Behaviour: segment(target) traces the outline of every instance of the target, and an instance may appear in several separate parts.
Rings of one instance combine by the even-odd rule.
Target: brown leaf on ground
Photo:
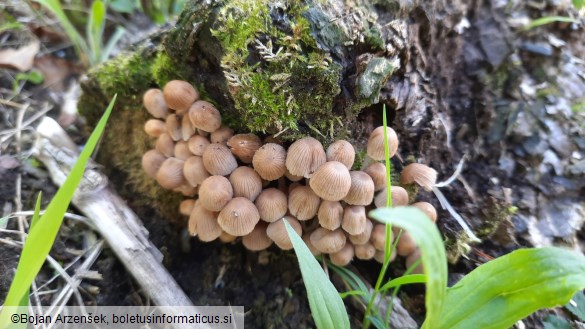
[[[40,47],[40,43],[37,39],[33,39],[31,42],[26,45],[16,49],[12,48],[8,48],[0,50],[0,67],[16,69],[20,71],[28,71],[33,67],[34,59],[39,51]]]

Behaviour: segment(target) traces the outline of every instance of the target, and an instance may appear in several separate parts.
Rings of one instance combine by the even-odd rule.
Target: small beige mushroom
[[[178,114],[182,114],[186,112],[193,103],[199,98],[199,94],[195,88],[192,85],[185,81],[179,80],[171,80],[164,86],[163,91],[163,96],[165,101],[169,108],[174,109]]]
[[[372,179],[374,183],[374,190],[379,191],[383,189],[387,185],[386,172],[386,167],[383,163],[377,162],[373,162],[364,169],[364,170]]]
[[[391,189],[392,207],[403,206],[408,205],[409,199],[408,192],[403,188],[399,186],[392,186]],[[385,188],[377,194],[374,199],[374,203],[376,207],[380,208],[386,206],[387,200],[387,188]]]
[[[329,161],[319,167],[313,174],[309,182],[310,186],[317,195],[323,199],[330,201],[341,201],[347,194],[351,186],[351,177],[349,171],[345,165],[337,161]]]
[[[317,215],[319,223],[321,226],[329,230],[334,230],[340,227],[342,222],[343,214],[343,208],[340,202],[336,201],[329,201],[325,200],[320,203]]]
[[[184,161],[173,157],[166,159],[162,164],[156,175],[156,179],[159,184],[164,188],[170,190],[178,187],[185,183],[185,179],[182,172],[183,171]]]
[[[366,225],[367,220],[364,206],[357,206],[349,205],[344,208],[342,223],[342,227],[345,231],[351,235],[357,235],[363,233],[366,229],[367,223]]]
[[[199,190],[199,200],[202,206],[208,210],[217,212],[222,210],[233,197],[233,189],[228,179],[222,176],[210,176],[201,183]]]
[[[297,182],[304,178],[303,176],[299,176],[293,175],[287,169],[285,173],[285,177],[291,181],[292,182]]]
[[[292,242],[289,237],[283,220],[286,219],[297,234],[300,236],[302,235],[302,229],[301,225],[298,220],[291,216],[286,216],[278,220],[269,224],[267,228],[267,234],[275,243],[280,249],[285,250],[289,250],[293,248]]]
[[[307,233],[303,234],[302,238],[304,242],[310,251],[314,256],[317,256],[321,254],[321,252],[315,248],[310,239],[310,233]]]
[[[219,238],[219,240],[223,243],[230,243],[234,241],[239,237],[235,236],[234,236],[224,231],[223,230]]]
[[[196,201],[193,199],[186,199],[182,201],[181,201],[179,205],[179,210],[180,214],[187,216],[189,216],[193,209]]]
[[[146,91],[143,97],[143,103],[146,109],[152,116],[156,118],[163,119],[169,114],[169,109],[165,101],[163,96],[163,92],[159,89],[154,88]]]
[[[234,131],[230,128],[224,125],[221,126],[210,134],[210,139],[211,143],[218,143],[227,144],[227,141],[234,135]]]
[[[386,240],[386,225],[384,224],[375,224],[373,229],[372,230],[371,234],[370,241],[374,246],[377,250],[381,250],[382,252],[385,248]],[[390,234],[391,240],[393,239],[393,235],[391,231]]]
[[[236,236],[244,236],[252,232],[252,231],[260,219],[258,211],[254,204],[249,199],[242,197],[235,197],[226,204],[224,208],[220,212],[218,218],[218,223],[226,233]]]
[[[198,156],[202,156],[204,151],[206,148],[210,143],[210,141],[205,137],[198,135],[193,135],[188,141],[188,145],[189,149],[193,154]]]
[[[243,236],[242,240],[242,244],[249,250],[254,251],[260,251],[266,249],[271,246],[273,242],[267,234],[268,223],[260,221],[254,228],[250,234]]]
[[[355,159],[355,150],[352,144],[347,141],[343,140],[338,140],[328,146],[326,153],[326,161],[337,161],[342,163],[346,166],[348,170],[351,170]]]
[[[368,260],[372,259],[375,255],[376,254],[376,250],[372,244],[370,243],[364,243],[366,244],[358,245],[354,245],[354,250],[356,258],[360,259],[361,260]]]
[[[157,139],[155,145],[155,149],[162,153],[163,154],[167,157],[172,157],[174,154],[174,148],[175,144],[171,137],[168,133],[162,133]]]
[[[416,248],[413,252],[406,257],[406,269],[410,269],[418,260],[421,260],[417,266],[409,273],[413,274],[423,274],[424,272],[424,267],[422,263],[422,256],[419,248]]]
[[[218,238],[222,234],[222,230],[217,221],[218,212],[213,212],[208,210],[201,206],[200,202],[196,202],[191,212],[189,219],[189,231],[192,236],[197,235],[201,241],[208,242],[212,241]]]
[[[175,142],[181,140],[182,136],[181,125],[179,117],[175,114],[170,114],[166,117],[165,124],[166,132],[168,133]]]
[[[147,134],[148,135],[152,137],[158,137],[163,133],[167,130],[166,129],[165,122],[157,119],[149,119],[151,120],[147,120],[144,126],[144,130]]]
[[[269,222],[273,222],[285,216],[288,208],[287,196],[281,191],[275,188],[269,188],[262,191],[255,200],[255,204],[260,214],[260,218],[264,221]]]
[[[190,120],[194,127],[200,130],[211,133],[215,131],[220,128],[221,124],[221,115],[219,111],[210,103],[205,101],[199,100],[192,104],[188,112]]]
[[[198,188],[196,185],[195,187],[187,183],[185,183],[176,188],[172,189],[172,191],[180,193],[184,196],[191,197],[195,197],[198,193]]]
[[[191,186],[197,186],[201,184],[206,179],[211,176],[204,167],[202,157],[198,156],[191,156],[185,160],[183,170],[183,174],[185,178]]]
[[[367,147],[367,155],[373,159],[377,161],[385,160],[384,133],[384,127],[380,126],[373,130],[368,140]],[[397,151],[398,147],[398,138],[395,131],[391,127],[386,127],[387,136],[388,142],[388,149],[389,157],[394,156]]]
[[[290,213],[294,216],[301,221],[308,220],[314,217],[317,213],[321,200],[313,191],[310,187],[306,186],[298,186],[293,190],[289,192],[288,201],[288,205]]]
[[[347,194],[342,200],[351,205],[358,205],[365,206],[371,204],[373,200],[375,187],[374,183],[371,177],[366,173],[362,171],[350,171],[351,185],[349,190]]]
[[[316,249],[323,253],[334,253],[340,251],[346,243],[346,237],[343,231],[339,229],[332,231],[320,227],[311,233],[310,238],[311,242]]]
[[[192,156],[193,155],[190,151],[188,147],[188,143],[185,141],[181,140],[177,142],[176,142],[174,150],[174,157],[179,158],[177,159],[185,160]]]
[[[355,245],[362,245],[367,243],[370,239],[373,228],[373,224],[371,220],[367,219],[364,231],[362,233],[355,235],[350,235],[349,238],[351,242]]]
[[[311,137],[306,137],[296,141],[289,147],[286,159],[286,167],[292,175],[298,176],[302,176],[306,178],[310,178],[315,170],[326,162],[326,155],[322,145],[319,141]]]
[[[254,154],[252,162],[254,168],[262,178],[269,181],[276,180],[284,175],[286,170],[285,163],[287,155],[286,150],[280,145],[273,143],[267,143],[260,147]]]
[[[411,205],[417,208],[424,212],[433,222],[436,222],[437,218],[437,214],[436,210],[434,206],[427,202],[422,201],[420,202],[416,202]]]
[[[347,242],[340,251],[330,254],[330,259],[332,263],[338,266],[345,266],[349,264],[353,258],[354,256],[354,248],[351,242]]]
[[[385,252],[385,251],[380,250],[376,250],[376,252],[374,256],[374,259],[378,262],[382,264],[384,262]],[[396,250],[394,250],[392,254],[390,256],[389,262],[391,262],[395,260],[397,255],[396,252]]]
[[[409,233],[405,231],[403,231],[397,243],[397,247],[396,248],[398,255],[403,256],[407,256],[414,252],[417,247],[417,244]]]
[[[202,157],[204,166],[209,173],[213,175],[217,175],[226,176],[233,172],[238,166],[237,161],[231,152],[226,145],[214,143],[207,146],[204,151]]]
[[[157,150],[149,150],[143,155],[142,160],[142,166],[147,175],[152,178],[156,178],[156,175],[162,164],[167,158],[166,156]]]
[[[189,118],[184,116],[183,116],[181,120],[181,136],[183,141],[187,141],[193,136],[196,134],[196,129],[192,124]]]
[[[400,184],[411,184],[415,182],[422,187],[427,191],[431,191],[436,182],[437,178],[437,172],[432,168],[423,164],[415,163],[411,163],[405,167],[402,171],[400,175]]]
[[[253,134],[236,134],[227,141],[227,144],[230,148],[233,154],[243,162],[248,164],[252,162],[253,157],[256,151],[262,146],[262,142],[260,138]]]
[[[248,198],[253,203],[262,190],[262,184],[260,176],[251,168],[244,166],[240,166],[233,171],[229,176],[229,180],[232,185],[234,193],[234,197],[243,197]]]

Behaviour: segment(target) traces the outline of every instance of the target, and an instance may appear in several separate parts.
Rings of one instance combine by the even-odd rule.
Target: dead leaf
[[[12,48],[7,48],[0,50],[0,67],[16,69],[23,72],[29,70],[33,67],[34,59],[40,49],[40,43],[37,39],[33,39],[31,42],[26,45],[16,49]]]
[[[16,159],[13,157],[9,155],[1,155],[0,158],[0,173],[2,173],[8,170],[13,169],[19,166],[20,166],[20,162]]]

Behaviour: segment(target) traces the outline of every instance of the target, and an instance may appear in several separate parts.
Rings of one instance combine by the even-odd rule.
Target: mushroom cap
[[[180,214],[187,216],[189,216],[191,212],[194,207],[196,201],[193,199],[184,199],[186,200],[182,200],[179,205],[179,210]]]
[[[285,173],[285,177],[291,181],[292,182],[297,182],[304,178],[303,176],[299,176],[293,175],[287,169]]]
[[[364,206],[357,206],[349,205],[344,208],[342,223],[342,228],[351,235],[356,235],[360,234],[364,232],[366,228],[367,222],[366,214]]]
[[[316,194],[324,200],[335,201],[341,200],[346,196],[350,189],[351,185],[351,177],[349,171],[345,165],[337,161],[329,161],[320,166],[313,174],[309,182],[310,186]]]
[[[340,251],[346,243],[346,237],[343,231],[339,229],[332,231],[320,227],[311,233],[310,238],[311,242],[316,249],[323,253],[334,253]]]
[[[330,254],[330,259],[332,263],[338,266],[345,266],[350,263],[354,256],[354,248],[351,242],[347,242],[340,251],[333,253]]]
[[[175,144],[171,137],[168,133],[165,132],[160,135],[157,139],[155,145],[155,149],[162,153],[163,154],[167,157],[172,157],[174,154],[174,148]]]
[[[386,167],[383,163],[377,162],[373,162],[364,169],[364,170],[372,179],[374,183],[374,190],[379,191],[383,189],[387,184],[386,177]]]
[[[148,151],[143,155],[142,160],[142,166],[147,175],[152,178],[156,178],[156,175],[162,164],[166,159],[165,155],[158,151],[153,149]]]
[[[407,256],[414,252],[417,247],[417,244],[409,233],[405,231],[403,231],[397,243],[397,247],[396,248],[398,255],[406,257]]]
[[[193,135],[188,141],[188,145],[189,149],[193,154],[198,156],[202,156],[205,149],[210,143],[210,141],[205,137],[198,135]]]
[[[170,114],[166,117],[165,121],[165,125],[166,131],[171,137],[175,142],[181,140],[182,138],[181,123],[179,117],[175,114]]]
[[[371,177],[366,173],[362,171],[350,171],[351,185],[349,190],[347,194],[343,200],[347,203],[353,205],[360,205],[365,206],[371,204],[373,200],[374,195],[375,185]]]
[[[237,161],[226,145],[215,143],[207,146],[204,151],[202,156],[204,165],[207,171],[213,175],[217,175],[226,176],[233,172],[238,166]]]
[[[310,178],[315,170],[326,162],[326,155],[322,145],[319,141],[311,137],[306,137],[296,141],[289,147],[286,159],[286,167],[292,175],[298,176],[302,176],[306,178]]]
[[[188,141],[192,136],[196,134],[196,129],[192,124],[189,118],[188,118],[184,116],[181,119],[181,137],[183,141]]]
[[[216,143],[227,144],[227,141],[234,135],[234,131],[230,128],[224,125],[221,125],[218,129],[212,132],[209,137],[211,142],[212,143]]]
[[[218,223],[225,232],[235,236],[244,236],[252,232],[252,231],[260,219],[258,211],[253,203],[249,199],[242,197],[236,197],[230,200],[220,212],[218,218]]]
[[[420,202],[416,202],[411,205],[419,209],[425,213],[433,222],[436,222],[437,218],[437,213],[435,207],[431,204],[427,202],[422,201]]]
[[[185,183],[176,188],[172,189],[172,191],[180,193],[184,196],[191,197],[195,197],[198,193],[198,186],[193,186],[187,183]]]
[[[353,245],[362,245],[367,243],[370,239],[374,224],[373,224],[371,220],[367,219],[364,231],[362,233],[355,235],[350,235],[349,238]]]
[[[407,269],[411,268],[414,264],[414,263],[420,259],[421,259],[421,253],[419,248],[416,248],[413,252],[406,257],[406,269]],[[424,272],[424,267],[421,260],[421,262],[409,273],[414,274],[423,274]]]
[[[373,159],[377,161],[385,160],[384,141],[384,126],[380,126],[373,130],[368,140],[367,147],[367,155]],[[389,158],[393,157],[397,151],[398,147],[398,138],[396,133],[391,127],[386,127],[388,142],[388,148]]]
[[[346,166],[348,170],[351,170],[355,159],[355,150],[352,144],[345,140],[337,140],[331,144],[327,149],[326,154],[326,161],[337,161],[342,163]]]
[[[325,200],[321,202],[319,207],[317,216],[320,225],[325,228],[329,230],[334,230],[340,227],[342,222],[343,214],[343,208],[340,202],[336,201],[329,201]]]
[[[254,154],[252,162],[254,168],[262,178],[269,181],[278,179],[284,175],[286,170],[285,163],[287,156],[286,150],[280,145],[273,143],[267,143],[260,147]]]
[[[183,174],[185,178],[191,186],[196,186],[202,184],[202,182],[210,176],[210,175],[206,170],[203,164],[202,157],[198,156],[191,156],[186,159],[184,165],[183,170]]]
[[[194,127],[209,133],[213,132],[220,128],[221,124],[221,116],[220,112],[216,109],[214,105],[210,103],[205,101],[199,100],[192,104],[189,110],[189,117]]]
[[[168,158],[163,162],[156,175],[156,180],[163,188],[168,189],[173,189],[178,187],[182,185],[185,181],[185,179],[182,172],[183,170],[184,161],[173,157]]]
[[[317,213],[321,200],[313,191],[310,187],[306,186],[298,186],[289,192],[288,201],[288,205],[290,213],[300,221],[307,220],[313,218]]]
[[[146,109],[153,117],[163,119],[169,114],[169,110],[163,96],[163,92],[160,89],[154,88],[146,91],[143,97],[143,103]]]
[[[188,147],[188,143],[185,141],[181,140],[177,142],[176,143],[174,149],[174,156],[179,159],[184,160],[185,160],[193,155],[190,151]]]
[[[431,191],[436,182],[437,176],[437,172],[432,168],[426,165],[417,163],[411,163],[405,167],[402,171],[400,175],[400,184],[411,184],[415,182],[422,187],[427,191]]]
[[[234,241],[239,237],[235,236],[234,236],[224,231],[223,230],[219,238],[219,240],[223,243],[229,243]]]
[[[403,188],[399,186],[392,186],[391,189],[392,207],[403,206],[408,205],[409,199],[408,192]],[[375,196],[374,201],[375,206],[379,208],[386,206],[387,198],[387,188],[384,188]]]
[[[150,119],[148,120],[147,120],[144,126],[144,130],[147,134],[148,135],[152,137],[158,137],[163,133],[167,130],[166,129],[165,122],[157,119]]]
[[[240,166],[233,171],[229,176],[229,180],[232,185],[234,193],[234,197],[244,197],[248,199],[253,202],[262,191],[262,184],[260,176],[251,168],[244,166]]]
[[[374,255],[374,259],[378,262],[382,264],[383,264],[385,255],[385,252],[377,249]],[[389,262],[391,262],[395,260],[397,255],[396,250],[394,250],[390,257]]]
[[[260,214],[260,218],[264,221],[269,222],[273,222],[285,216],[288,209],[287,198],[286,194],[279,190],[275,188],[269,188],[262,191],[255,200],[255,204]]]
[[[375,255],[376,254],[376,250],[372,244],[370,243],[364,243],[366,244],[358,245],[354,245],[354,250],[356,258],[360,259],[361,260],[368,260],[372,259]]]
[[[374,245],[374,247],[378,250],[384,251],[385,247],[386,239],[386,225],[384,224],[375,224],[373,229],[372,230],[370,238],[370,242]],[[391,231],[390,235],[391,239],[393,239],[393,235]]]
[[[310,234],[311,233],[307,233],[303,234],[302,238],[304,242],[310,251],[314,256],[317,256],[321,254],[321,252],[315,248],[315,246],[311,243]]]
[[[230,138],[227,142],[227,144],[230,148],[233,154],[243,162],[246,163],[252,163],[252,160],[255,153],[262,145],[261,139],[257,136],[253,134],[236,134]]]
[[[169,107],[175,110],[179,113],[183,113],[199,98],[199,94],[195,88],[192,85],[185,81],[179,80],[171,80],[164,86],[163,91],[164,100]]]
[[[217,221],[218,212],[213,212],[206,209],[199,203],[201,202],[196,202],[190,215],[189,220],[189,231],[193,236],[197,235],[201,241],[208,242],[212,241],[216,239],[222,234],[222,230]]]
[[[242,244],[249,250],[254,251],[258,251],[266,249],[271,246],[273,242],[267,234],[268,223],[260,221],[254,228],[250,234],[243,236],[242,240]]]
[[[286,216],[278,220],[269,224],[266,231],[268,236],[272,239],[279,248],[283,250],[289,250],[293,248],[292,242],[291,241],[286,230],[283,219],[286,219],[297,234],[300,236],[302,235],[302,229],[301,225],[298,220],[291,216]]]
[[[211,176],[205,179],[201,184],[199,190],[199,200],[202,206],[208,210],[217,212],[223,209],[233,197],[233,189],[228,179],[222,176],[216,176]]]

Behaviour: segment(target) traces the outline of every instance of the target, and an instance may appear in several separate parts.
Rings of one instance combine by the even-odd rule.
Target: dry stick
[[[144,290],[145,294],[157,305],[164,308],[165,313],[173,315],[181,315],[177,309],[169,306],[194,306],[173,278],[161,264],[162,255],[148,239],[148,233],[137,216],[108,184],[107,176],[97,170],[95,164],[88,163],[87,169],[73,197],[72,202],[92,223],[108,243],[110,247]],[[45,117],[37,129],[39,136],[35,144],[34,151],[36,156],[47,168],[54,182],[59,186],[63,184],[70,172],[77,159],[77,154],[70,150],[56,146],[53,141],[55,137],[62,144],[63,139],[70,139],[63,130],[55,131],[57,126],[52,119]]]

